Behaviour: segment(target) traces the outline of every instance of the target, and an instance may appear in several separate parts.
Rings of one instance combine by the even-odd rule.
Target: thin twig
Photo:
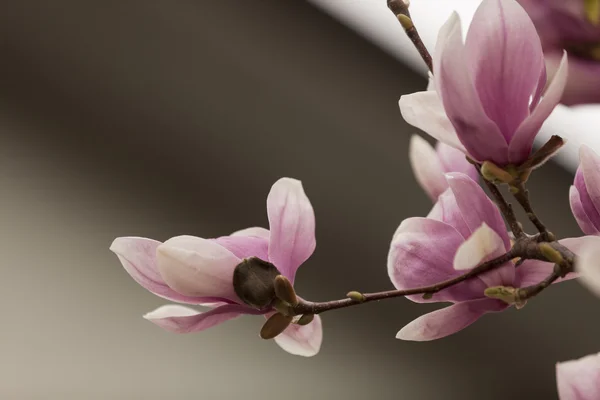
[[[529,198],[529,193],[522,182],[518,182],[511,186],[511,191],[513,195],[517,201],[525,211],[530,221],[531,221],[542,236],[542,239],[546,241],[553,241],[554,237],[549,231],[534,211],[531,205]]]
[[[387,0],[387,7],[391,10],[398,19],[405,31],[408,37],[411,41],[423,60],[426,64],[430,72],[433,72],[432,57],[424,44],[416,28],[413,23],[407,6],[404,0]]]

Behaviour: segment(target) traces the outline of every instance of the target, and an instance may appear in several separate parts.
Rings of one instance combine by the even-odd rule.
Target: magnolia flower
[[[556,364],[556,375],[559,397],[562,400],[596,400],[600,398],[600,354],[589,355],[579,359]]]
[[[600,157],[588,146],[582,145],[580,148],[580,165],[576,173],[574,184],[570,189],[570,201],[571,209],[582,231],[588,235],[600,235]]]
[[[144,288],[161,297],[176,302],[210,307],[211,311],[201,312],[179,305],[167,305],[145,315],[146,319],[166,330],[178,333],[198,332],[242,315],[270,315],[274,311],[270,308],[258,310],[243,303],[234,290],[233,281],[234,268],[246,258],[255,257],[273,263],[281,273],[293,283],[297,268],[310,257],[315,248],[315,219],[312,206],[303,189],[301,182],[293,179],[282,178],[274,184],[267,198],[267,208],[270,230],[258,227],[245,229],[226,236],[210,239],[188,236],[180,236],[172,238],[163,243],[150,239],[135,237],[118,237],[111,246],[111,250],[117,255],[127,272]],[[322,327],[320,317],[316,315],[312,323],[304,326],[293,324],[274,339],[283,349],[295,355],[312,356],[319,351],[322,340]]]
[[[394,234],[388,258],[388,273],[397,290],[431,285],[460,275],[484,261],[500,256],[510,249],[511,243],[502,217],[497,207],[485,194],[479,185],[467,176],[460,173],[451,173],[446,175],[449,187],[439,198],[427,218],[414,217],[404,220]],[[397,338],[405,340],[424,341],[438,339],[464,329],[486,313],[502,311],[508,307],[508,303],[484,296],[486,288],[500,286],[516,288],[537,284],[552,272],[554,264],[528,259],[516,269],[511,261],[483,274],[435,293],[430,299],[419,295],[407,297],[414,302],[452,302],[449,306],[419,317],[399,331]],[[560,242],[573,249],[577,249],[578,239],[566,239]],[[572,274],[564,279],[572,279]]]
[[[401,112],[405,120],[438,140],[458,149],[479,162],[490,161],[502,167],[511,164],[520,165],[529,157],[534,139],[542,125],[561,98],[567,77],[567,60],[564,56],[554,77],[543,94],[546,83],[546,73],[540,40],[530,19],[520,5],[513,0],[483,0],[475,13],[464,44],[458,14],[454,13],[440,30],[433,58],[435,89],[402,96],[399,102]]]
[[[478,180],[478,173],[475,167],[467,161],[464,153],[456,149],[441,142],[437,143],[435,149],[425,140],[416,134],[411,137],[409,148],[409,160],[417,181],[423,189],[433,201],[437,200],[438,196],[448,188],[448,184],[444,173],[455,172],[461,172],[466,174],[474,180]]]
[[[570,73],[562,99],[562,103],[569,105],[584,103],[600,103],[600,8],[595,0],[588,1],[582,0],[518,0],[530,16],[540,37],[546,60],[549,76],[554,76],[565,48],[569,53]]]

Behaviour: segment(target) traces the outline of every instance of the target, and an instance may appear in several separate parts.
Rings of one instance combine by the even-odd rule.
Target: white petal
[[[157,248],[157,263],[160,274],[168,285],[177,292],[189,296],[218,297],[240,302],[233,288],[233,270],[242,261],[224,247],[213,241],[191,236],[179,236],[168,240]]]
[[[498,254],[499,252],[503,253],[505,249],[503,239],[484,222],[458,249],[455,255],[454,262],[454,268],[457,270],[468,270],[474,268],[489,257]]]
[[[445,178],[443,169],[437,154],[433,147],[425,140],[418,135],[412,135],[409,146],[409,160],[414,174],[417,181],[424,191],[428,194],[431,199],[435,201],[439,195],[448,188],[448,184]]]
[[[598,296],[600,296],[600,237],[594,236],[588,236],[577,253],[576,270],[581,274],[580,281],[594,293]]]

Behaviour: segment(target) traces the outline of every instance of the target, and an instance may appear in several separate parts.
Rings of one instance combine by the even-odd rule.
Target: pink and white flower
[[[280,272],[293,283],[297,269],[313,254],[316,245],[314,211],[300,181],[283,177],[274,184],[267,198],[267,208],[270,230],[258,227],[248,228],[223,237],[208,239],[190,236],[180,236],[172,238],[163,243],[151,239],[136,237],[123,237],[115,239],[110,248],[117,255],[127,272],[143,287],[157,295],[173,302],[211,307],[210,311],[202,312],[180,305],[167,305],[145,315],[145,318],[166,330],[178,333],[198,332],[242,315],[269,315],[273,309],[257,310],[245,304],[237,296],[233,286],[233,271],[245,258],[256,257],[274,264]],[[274,339],[282,348],[292,354],[310,357],[318,353],[322,340],[322,326],[320,318],[317,314],[310,324],[303,326],[292,324],[281,334]]]
[[[483,0],[475,13],[464,43],[459,16],[455,12],[440,30],[433,58],[435,89],[402,96],[399,103],[403,117],[410,124],[421,129],[438,140],[456,148],[478,162],[490,161],[502,167],[511,164],[520,165],[529,157],[535,137],[544,122],[561,98],[567,79],[567,58],[563,57],[552,81],[547,84],[545,64],[539,37],[531,20],[521,6],[515,0]]]
[[[462,173],[451,173],[446,175],[449,187],[438,199],[432,210],[426,218],[415,217],[404,220],[394,235],[388,257],[388,273],[396,289],[406,289],[431,285],[459,276],[483,262],[506,253],[512,246],[505,224],[498,209],[476,182]],[[462,330],[487,313],[505,310],[509,306],[503,301],[486,297],[484,293],[486,288],[498,286],[518,288],[536,284],[548,276],[553,271],[553,264],[535,260],[527,260],[517,268],[509,261],[490,271],[435,293],[431,298],[425,299],[420,295],[406,296],[414,302],[451,302],[449,306],[419,317],[399,331],[397,338],[405,340],[423,341],[439,339]],[[579,249],[580,239],[565,239],[560,242],[575,251]],[[574,278],[573,273],[564,279]]]

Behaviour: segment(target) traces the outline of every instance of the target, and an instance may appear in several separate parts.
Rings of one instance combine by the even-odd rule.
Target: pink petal
[[[485,223],[501,237],[505,245],[506,250],[510,249],[510,241],[505,223],[497,207],[487,196],[481,187],[474,181],[464,174],[456,173],[450,173],[446,175],[450,188],[455,196],[457,205],[460,210],[466,224],[472,233],[484,223]]]
[[[524,287],[536,284],[540,282],[551,274],[554,269],[554,263],[546,262],[539,260],[526,260],[516,269],[515,284],[516,287]],[[575,254],[578,255],[581,251],[590,241],[591,236],[587,236],[585,237],[559,239],[559,243],[565,246]],[[557,280],[553,283],[558,283],[580,277],[578,273],[571,273],[566,276]]]
[[[600,219],[599,209],[600,203],[600,158],[589,146],[583,145],[580,148],[580,166],[575,179],[575,185],[579,191],[582,203],[587,214],[593,223],[597,223]]]
[[[406,289],[434,284],[462,274],[453,268],[454,254],[463,241],[462,236],[450,225],[435,220],[417,217],[404,220],[394,235],[388,257],[388,273],[392,282],[397,289]],[[430,300],[423,299],[421,295],[407,296],[411,300],[417,302],[452,301],[461,301],[481,298],[486,287],[480,279],[472,279],[436,293]]]
[[[313,209],[300,181],[288,178],[282,178],[273,185],[267,199],[267,209],[270,227],[269,261],[275,265],[283,275],[293,282],[297,268],[308,259],[314,251],[316,246],[315,231],[315,218]]]
[[[477,91],[482,105],[490,119],[496,123],[508,143],[520,124],[529,116],[529,103],[540,83],[540,75],[545,75],[545,67],[541,44],[533,23],[525,11],[515,0],[483,0],[475,13],[467,35],[465,44]],[[541,86],[545,86],[545,79]]]
[[[156,260],[156,249],[162,243],[151,239],[136,237],[121,237],[114,240],[109,249],[116,254],[127,272],[131,275],[134,280],[147,290],[156,295],[169,300],[182,303],[195,304],[205,304],[208,302],[221,302],[225,299],[188,296],[183,295],[175,291],[168,286],[163,279],[158,270]]]
[[[435,91],[425,91],[401,96],[399,103],[401,113],[405,121],[411,125],[422,130],[437,140],[466,153],[464,146],[460,141],[451,123],[446,114],[439,96]]]
[[[509,146],[509,158],[511,163],[519,164],[525,161],[530,155],[534,140],[543,124],[559,102],[562,96],[567,81],[568,73],[568,69],[567,56],[565,52],[559,68],[544,94],[542,98],[529,117],[524,120],[518,128],[513,137]]]
[[[583,58],[571,57],[569,60],[569,76],[560,102],[568,106],[590,103],[600,103],[600,63],[595,60],[587,60]],[[555,51],[553,52],[546,52],[546,63],[548,70],[550,76],[554,76],[559,69],[563,56],[562,51]]]
[[[500,301],[492,299],[482,299],[459,303],[446,307],[424,315],[414,320],[401,329],[395,337],[402,340],[417,341],[429,341],[439,339],[455,333],[469,326],[486,313],[491,312],[496,312],[504,310],[508,306]]]
[[[418,183],[421,187],[429,196],[434,202],[439,195],[445,191],[448,187],[441,164],[436,152],[430,144],[418,135],[412,135],[409,146],[409,159],[413,172]]]
[[[583,205],[580,194],[575,186],[571,186],[569,193],[570,204],[572,212],[579,226],[584,233],[588,235],[597,235],[600,233],[596,227],[592,222],[588,216]],[[600,217],[599,220],[600,223]]]
[[[440,95],[446,113],[455,129],[457,135],[471,157],[478,161],[492,161],[501,166],[508,164],[508,146],[497,125],[486,115],[474,85],[473,79],[467,66],[467,56],[463,42],[459,16],[454,12],[440,30],[433,59],[436,90]]]
[[[579,359],[556,364],[556,375],[559,398],[562,400],[596,400],[600,398],[600,354],[592,354]]]
[[[204,330],[240,316],[244,314],[258,314],[247,307],[235,304],[230,304],[218,307],[206,312],[199,312],[187,307],[176,305],[165,305],[145,315],[144,318],[168,331],[176,333],[185,333],[198,332]]]
[[[265,239],[269,240],[270,234],[269,230],[261,227],[251,227],[241,230],[237,231],[231,234],[230,236],[243,236],[256,237]]]
[[[576,271],[580,273],[580,282],[595,294],[600,297],[600,236],[587,236],[583,238],[579,238],[581,244],[578,249],[573,250],[571,247],[569,247],[578,257],[576,261]]]
[[[225,236],[214,239],[209,239],[219,244],[234,254],[237,258],[241,259],[253,257],[257,257],[268,262],[268,250],[269,242],[266,238],[251,236],[235,236]]]
[[[182,294],[190,296],[202,296],[221,297],[236,302],[241,302],[235,293],[233,286],[233,270],[242,261],[224,247],[214,241],[190,236],[178,236],[168,240],[157,248],[157,264],[159,272],[169,287]]]
[[[457,230],[465,240],[471,235],[471,231],[466,224],[461,211],[457,204],[454,194],[449,187],[443,194],[439,196],[438,200],[430,212],[427,216],[428,218],[444,222]]]
[[[479,175],[474,165],[467,161],[465,154],[461,151],[454,148],[439,141],[436,146],[436,151],[441,163],[443,169],[445,173],[456,172],[464,173],[476,182],[479,180]]]
[[[296,324],[292,324],[281,334],[274,338],[275,342],[283,349],[289,353],[295,355],[310,357],[315,355],[319,352],[322,342],[323,335],[321,319],[319,315],[315,315],[314,319],[310,324],[302,326]]]

